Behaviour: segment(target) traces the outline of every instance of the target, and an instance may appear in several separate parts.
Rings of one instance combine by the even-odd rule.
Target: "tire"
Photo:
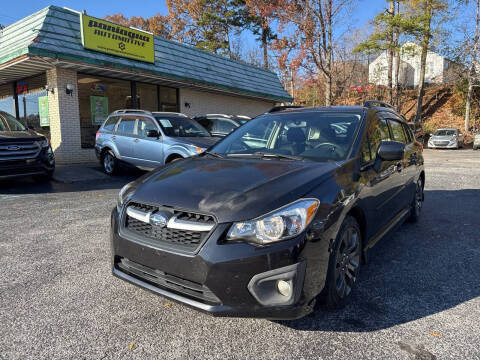
[[[102,157],[102,166],[103,170],[106,174],[111,176],[115,175],[118,171],[118,161],[114,154],[112,150],[109,150],[105,151]]]
[[[325,308],[330,311],[336,310],[345,306],[354,287],[360,270],[362,250],[362,241],[360,228],[355,218],[351,216],[347,216],[344,220],[336,239],[330,255],[327,277],[325,287],[320,297]]]
[[[43,183],[48,182],[52,179],[54,172],[54,170],[50,170],[52,171],[48,171],[46,174],[42,175],[37,175],[33,177],[34,181],[39,183]]]
[[[477,150],[478,148],[479,147],[473,146],[473,150]]]
[[[411,206],[411,210],[410,215],[408,221],[414,223],[418,221],[420,217],[424,199],[424,193],[423,182],[421,178],[417,181],[415,195]]]

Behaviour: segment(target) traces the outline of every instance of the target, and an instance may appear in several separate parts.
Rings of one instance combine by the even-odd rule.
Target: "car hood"
[[[41,140],[45,138],[45,137],[31,130],[27,130],[23,131],[0,131],[0,143],[4,143],[24,141],[30,141]]]
[[[175,138],[175,143],[180,143],[192,145],[204,148],[208,148],[213,145],[220,140],[219,138],[211,137],[179,137]]]
[[[138,181],[138,186],[131,199],[143,203],[149,203],[214,215],[220,223],[252,219],[267,213],[302,197],[327,178],[338,165],[332,162],[322,163],[295,161],[251,159],[217,159],[201,156],[178,161],[154,171]]]
[[[455,136],[449,135],[447,136],[431,136],[430,140],[443,141],[447,141],[447,140],[449,141],[455,138],[453,137]]]

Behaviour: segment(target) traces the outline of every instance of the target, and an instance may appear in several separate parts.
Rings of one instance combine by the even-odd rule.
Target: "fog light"
[[[278,280],[277,283],[277,289],[280,294],[286,297],[290,297],[292,294],[292,287],[290,281]]]

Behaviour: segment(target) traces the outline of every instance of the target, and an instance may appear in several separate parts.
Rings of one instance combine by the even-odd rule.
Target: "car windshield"
[[[434,136],[451,136],[455,135],[456,131],[455,130],[439,129],[441,130],[437,130],[434,134]]]
[[[16,118],[9,114],[5,112],[0,112],[0,131],[23,131],[27,130],[25,128]]]
[[[347,157],[355,137],[356,131],[362,117],[362,112],[316,111],[309,112],[266,114],[249,121],[211,149],[211,152],[224,156],[235,157],[253,157],[270,158],[275,157],[287,159],[306,159],[316,161],[342,160]]]
[[[173,116],[155,115],[156,120],[157,120],[166,136],[173,137],[206,137],[211,136],[207,130],[198,123],[194,121],[187,117],[179,116]]]

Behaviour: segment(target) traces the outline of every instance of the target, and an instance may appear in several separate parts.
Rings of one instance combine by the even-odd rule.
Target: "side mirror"
[[[146,135],[147,137],[158,138],[159,138],[160,134],[159,134],[158,130],[147,130]]]
[[[398,161],[403,159],[405,148],[405,144],[395,141],[382,141],[379,147],[378,151],[378,155],[382,160],[389,161]]]

